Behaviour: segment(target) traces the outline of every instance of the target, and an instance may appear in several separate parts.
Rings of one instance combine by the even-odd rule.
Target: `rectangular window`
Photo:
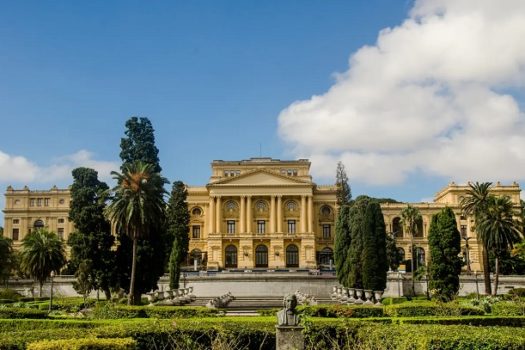
[[[19,219],[13,219],[13,224],[19,224]]]
[[[64,228],[58,228],[57,231],[58,236],[60,239],[64,239]]]
[[[467,237],[467,225],[461,225],[460,228],[461,237]]]
[[[12,233],[12,240],[15,241],[19,240],[19,228],[13,228]]]
[[[49,206],[49,203],[50,199],[48,198],[44,198],[44,206],[47,206],[45,207]]]
[[[295,234],[296,232],[296,221],[294,220],[288,220],[288,233],[291,234]]]
[[[323,224],[323,239],[330,239],[331,237],[331,225],[329,224]]]
[[[200,227],[199,225],[195,225],[193,226],[192,227],[192,238],[196,239],[200,239]]]
[[[59,218],[58,221],[59,224],[63,224],[65,222],[64,218]]]
[[[32,198],[30,200],[30,206],[33,207],[35,206],[35,200],[36,199]]]
[[[265,221],[263,220],[258,220],[257,223],[257,233],[260,234],[264,234],[265,232]]]
[[[37,198],[37,206],[40,207],[42,206],[42,198]]]
[[[228,220],[227,223],[227,233],[230,234],[234,234],[235,232],[235,221],[233,220]]]

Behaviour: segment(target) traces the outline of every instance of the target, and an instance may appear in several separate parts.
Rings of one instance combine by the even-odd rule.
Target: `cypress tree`
[[[461,240],[453,210],[447,207],[432,217],[429,233],[428,240],[431,258],[428,269],[429,277],[429,287],[433,294],[439,299],[443,301],[449,301],[456,295],[459,289],[459,275],[461,271],[461,258],[459,257]]]
[[[336,181],[337,193],[336,191],[337,205],[341,207],[349,204],[351,200],[351,189],[348,182],[348,177],[346,173],[345,167],[340,160],[337,165],[336,174]]]
[[[386,232],[384,220],[379,203],[374,200],[369,200],[367,204],[362,227],[363,231],[361,235],[363,241],[362,260],[362,274],[363,288],[371,290],[384,290],[386,287],[388,264],[386,252]]]
[[[164,274],[166,263],[166,257],[171,247],[167,243],[165,218],[158,222],[155,228],[150,229],[148,239],[139,239],[137,243],[137,265],[134,300],[138,300],[140,294],[156,289],[159,278]],[[135,162],[140,161],[153,165],[153,169],[157,174],[162,170],[159,160],[157,147],[155,145],[154,129],[149,119],[133,117],[126,122],[125,137],[121,139],[121,149],[120,156],[123,162],[121,170]],[[120,243],[117,249],[117,267],[118,271],[117,282],[118,286],[129,292],[131,273],[132,251],[132,240],[125,234],[119,231],[118,238]],[[156,184],[160,187],[165,185],[161,177],[161,183]]]
[[[84,263],[82,274],[84,278],[81,288],[76,290],[81,293],[95,289],[102,289],[107,299],[111,297],[110,288],[112,284],[115,259],[115,254],[112,249],[114,242],[110,224],[105,218],[104,213],[106,194],[108,187],[106,183],[99,181],[97,171],[89,168],[81,167],[73,170],[72,175],[74,180],[71,189],[71,200],[69,218],[75,225],[76,231],[72,233],[68,239],[68,244],[71,248],[71,258],[68,266],[76,276],[81,263]]]
[[[336,230],[334,254],[336,273],[339,283],[346,287],[350,287],[348,283],[348,275],[350,270],[350,266],[348,258],[348,255],[351,242],[349,222],[349,215],[350,207],[346,205],[341,207],[339,213],[336,224]]]
[[[355,288],[363,288],[363,278],[362,274],[363,264],[362,256],[363,250],[363,235],[365,223],[365,214],[370,198],[366,196],[359,196],[354,202],[350,210],[349,217],[349,221],[351,242],[348,253],[348,263],[350,267],[348,275],[348,286]]]
[[[169,262],[170,288],[175,289],[179,288],[180,266],[187,256],[189,245],[189,238],[188,234],[190,217],[186,200],[187,196],[186,186],[181,181],[175,181],[173,185],[170,199],[168,203],[167,219],[168,235],[173,241]]]

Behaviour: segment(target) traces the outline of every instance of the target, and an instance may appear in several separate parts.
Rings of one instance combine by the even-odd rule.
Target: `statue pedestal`
[[[276,350],[304,350],[304,336],[302,332],[305,327],[297,326],[276,326]]]

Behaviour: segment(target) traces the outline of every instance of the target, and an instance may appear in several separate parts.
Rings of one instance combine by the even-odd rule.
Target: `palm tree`
[[[514,205],[508,196],[501,197],[489,196],[486,213],[481,216],[477,224],[480,239],[484,244],[495,256],[495,275],[494,290],[493,294],[496,295],[498,286],[499,276],[499,258],[501,254],[513,248],[514,244],[520,242],[521,238],[521,223],[515,217]]]
[[[125,165],[122,173],[112,172],[113,178],[117,181],[117,185],[111,190],[115,193],[112,201],[106,209],[105,213],[109,220],[117,225],[117,230],[122,230],[130,237],[133,242],[132,259],[132,267],[128,302],[129,306],[140,302],[140,294],[135,292],[135,286],[137,254],[137,240],[146,238],[152,230],[158,229],[165,218],[165,212],[166,204],[164,200],[165,191],[163,186],[167,181],[154,171],[154,165],[138,161],[133,163]]]
[[[415,272],[414,261],[415,257],[414,236],[415,231],[416,232],[418,223],[422,218],[419,209],[408,204],[406,208],[401,211],[402,222],[410,238],[411,242],[411,249],[412,255],[411,259],[412,287],[412,294],[415,295],[415,280],[414,276]]]
[[[485,243],[481,238],[477,223],[479,222],[481,218],[487,211],[489,199],[492,195],[490,193],[491,182],[487,182],[481,183],[477,182],[475,183],[469,183],[469,188],[466,193],[465,197],[461,199],[460,205],[464,214],[468,216],[473,216],[475,220],[476,224],[475,228],[477,233],[478,241],[481,241],[482,247],[482,261],[484,277],[485,293],[487,295],[491,295],[490,271],[488,255],[488,248]]]
[[[45,229],[39,229],[27,235],[22,242],[22,249],[20,254],[21,258],[21,269],[26,273],[39,282],[39,296],[42,297],[42,287],[44,282],[50,275],[52,271],[57,272],[65,265],[66,261],[64,243],[56,234]]]

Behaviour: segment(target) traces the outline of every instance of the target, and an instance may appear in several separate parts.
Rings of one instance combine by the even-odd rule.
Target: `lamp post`
[[[469,253],[469,248],[468,241],[473,237],[467,237],[466,235],[462,235],[462,239],[465,240],[465,249],[466,253],[465,256],[467,268],[467,272],[469,275],[472,271],[471,272]]]
[[[49,311],[47,312],[51,312],[52,308],[53,298],[53,284],[55,273],[56,272],[52,271],[51,272],[50,276],[51,280],[50,296]]]

